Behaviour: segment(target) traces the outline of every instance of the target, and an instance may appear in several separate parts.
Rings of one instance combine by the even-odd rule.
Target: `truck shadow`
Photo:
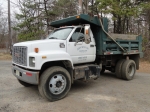
[[[101,74],[99,78],[96,80],[92,79],[88,81],[84,81],[78,80],[74,81],[74,82],[71,87],[71,92],[77,92],[83,90],[81,91],[85,90],[85,91],[90,88],[94,88],[100,85],[104,86],[102,85],[104,84],[106,80],[121,80],[117,78],[115,74],[116,73],[106,72],[105,73]]]
[[[107,71],[101,74],[100,75],[104,77],[108,77],[117,78],[115,74],[116,73],[114,73]]]

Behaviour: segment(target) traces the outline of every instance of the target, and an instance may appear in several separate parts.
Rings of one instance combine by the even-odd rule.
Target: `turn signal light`
[[[81,17],[80,16],[76,16],[77,19]]]
[[[40,49],[36,48],[34,49],[35,53],[38,53],[40,51],[38,50]]]

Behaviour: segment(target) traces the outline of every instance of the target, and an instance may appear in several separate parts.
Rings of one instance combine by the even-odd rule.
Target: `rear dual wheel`
[[[122,68],[122,78],[126,80],[132,80],[135,74],[136,70],[136,65],[134,61],[132,60],[127,60],[123,63]]]
[[[126,59],[122,59],[118,61],[115,69],[116,76],[119,78],[122,78],[122,66],[125,60]]]
[[[134,61],[132,60],[127,60],[123,59],[118,61],[115,69],[116,73],[116,76],[119,78],[121,78],[125,80],[132,80],[135,74],[136,70],[136,65]]]

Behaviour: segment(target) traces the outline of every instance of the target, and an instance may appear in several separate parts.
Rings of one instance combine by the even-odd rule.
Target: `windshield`
[[[71,27],[67,28],[57,29],[52,32],[51,33],[48,37],[48,39],[59,39],[64,40],[68,37],[71,32],[73,28],[74,27]]]

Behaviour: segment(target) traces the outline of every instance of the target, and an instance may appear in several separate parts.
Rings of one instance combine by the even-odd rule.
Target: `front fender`
[[[70,56],[67,52],[61,51],[55,51],[49,52],[43,51],[45,52],[33,53],[29,54],[29,56],[31,56],[35,57],[35,68],[38,70],[40,70],[43,64],[47,62],[56,61],[67,60],[71,62],[72,67],[73,69],[73,64],[72,60]],[[46,58],[41,58],[44,57]]]

